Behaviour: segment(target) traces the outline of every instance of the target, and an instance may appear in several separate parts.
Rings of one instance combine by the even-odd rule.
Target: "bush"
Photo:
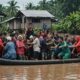
[[[0,23],[0,33],[8,32],[6,31],[8,30],[6,26],[6,25],[3,24],[2,26]]]
[[[66,16],[64,19],[60,20],[60,22],[56,24],[53,24],[53,29],[60,30],[64,32],[66,31],[68,33],[76,34],[80,34],[80,11],[75,11],[77,12],[70,13],[70,15]]]

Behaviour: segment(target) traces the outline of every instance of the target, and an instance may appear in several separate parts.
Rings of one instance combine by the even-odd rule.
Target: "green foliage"
[[[31,3],[31,2],[26,5],[25,8],[28,9],[44,10],[46,10],[50,12],[52,14],[57,18],[61,21],[58,23],[56,23],[52,25],[52,29],[57,30],[65,31],[71,33],[79,33],[80,31],[80,11],[78,11],[80,8],[80,0],[41,0],[38,5],[33,5],[33,3]],[[7,16],[7,17],[11,17],[15,16],[15,15],[18,10],[19,6],[17,6],[17,2],[15,0],[11,0],[8,2],[8,6],[2,6],[4,5],[0,4],[0,11],[4,12]],[[35,29],[36,33],[39,29]]]
[[[35,26],[33,29],[35,34],[39,32],[41,29],[39,26]]]
[[[15,16],[19,8],[19,6],[17,6],[17,2],[15,0],[11,0],[8,2],[8,6],[2,6],[4,5],[0,4],[0,11],[6,14],[7,15],[4,19],[4,20],[10,17],[11,17]]]
[[[8,5],[7,7],[7,11],[8,11],[7,15],[10,17],[11,17],[15,16],[18,10],[19,6],[17,6],[17,2],[14,0],[12,0],[8,2],[9,7]]]
[[[31,9],[42,10],[46,10],[53,14],[56,18],[61,19],[65,17],[71,13],[75,11],[79,10],[80,6],[80,0],[43,0],[39,1],[38,5],[33,5],[33,3],[31,3],[31,2],[26,5],[25,8],[26,9]],[[15,15],[19,8],[19,6],[17,6],[17,1],[13,0],[11,0],[8,2],[8,6],[3,6],[1,3],[0,8],[0,10],[5,12],[8,16],[8,17],[12,17],[15,16]]]
[[[79,10],[80,6],[80,0],[48,0],[50,1],[46,0],[42,0],[42,2],[41,0],[37,6],[35,6],[31,3],[29,3],[26,7],[26,9],[34,9],[47,10],[55,16],[56,18],[61,19],[65,17],[71,13],[75,11]]]
[[[61,20],[58,24],[54,24],[53,28],[55,25],[56,29],[56,30],[67,31],[65,32],[71,33],[80,34],[80,11],[75,11],[77,12],[69,13],[71,14],[67,16]]]
[[[78,10],[80,7],[80,0],[63,0],[62,3],[62,8],[61,8],[64,14],[64,16],[68,15],[73,12]]]
[[[52,25],[52,29],[53,31],[58,30],[60,30],[60,27],[58,23],[53,23]]]
[[[0,23],[0,33],[7,32],[8,29],[7,28],[5,24],[1,25]]]
[[[34,3],[29,2],[31,3],[28,3],[25,7],[25,9],[30,10],[37,8],[32,4]]]

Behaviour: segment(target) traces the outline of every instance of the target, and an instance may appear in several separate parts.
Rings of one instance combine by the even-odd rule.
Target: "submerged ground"
[[[0,66],[0,80],[80,80],[80,63],[76,63],[78,64],[64,64],[50,65],[39,65],[37,66],[38,65],[34,66]]]

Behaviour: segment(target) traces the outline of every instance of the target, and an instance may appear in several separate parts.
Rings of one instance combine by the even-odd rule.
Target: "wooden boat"
[[[0,65],[42,65],[55,64],[61,64],[74,63],[79,63],[80,61],[79,57],[78,59],[72,59],[58,60],[14,60],[4,59],[0,58]]]

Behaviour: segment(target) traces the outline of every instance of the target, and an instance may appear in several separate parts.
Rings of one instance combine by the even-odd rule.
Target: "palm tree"
[[[0,11],[3,11],[3,6],[4,5],[0,4]]]
[[[5,12],[6,8],[6,7],[1,4],[0,5],[0,10],[1,12]]]
[[[30,10],[35,9],[35,5],[34,7],[33,2],[32,4],[31,2],[27,4],[25,8],[25,9]]]
[[[40,8],[41,9],[45,10],[47,6],[47,2],[48,1],[44,0],[39,2]]]
[[[17,2],[14,0],[12,0],[8,2],[9,6],[7,7],[8,13],[8,14],[10,17],[15,16],[15,15],[18,10],[19,6],[17,6]]]

